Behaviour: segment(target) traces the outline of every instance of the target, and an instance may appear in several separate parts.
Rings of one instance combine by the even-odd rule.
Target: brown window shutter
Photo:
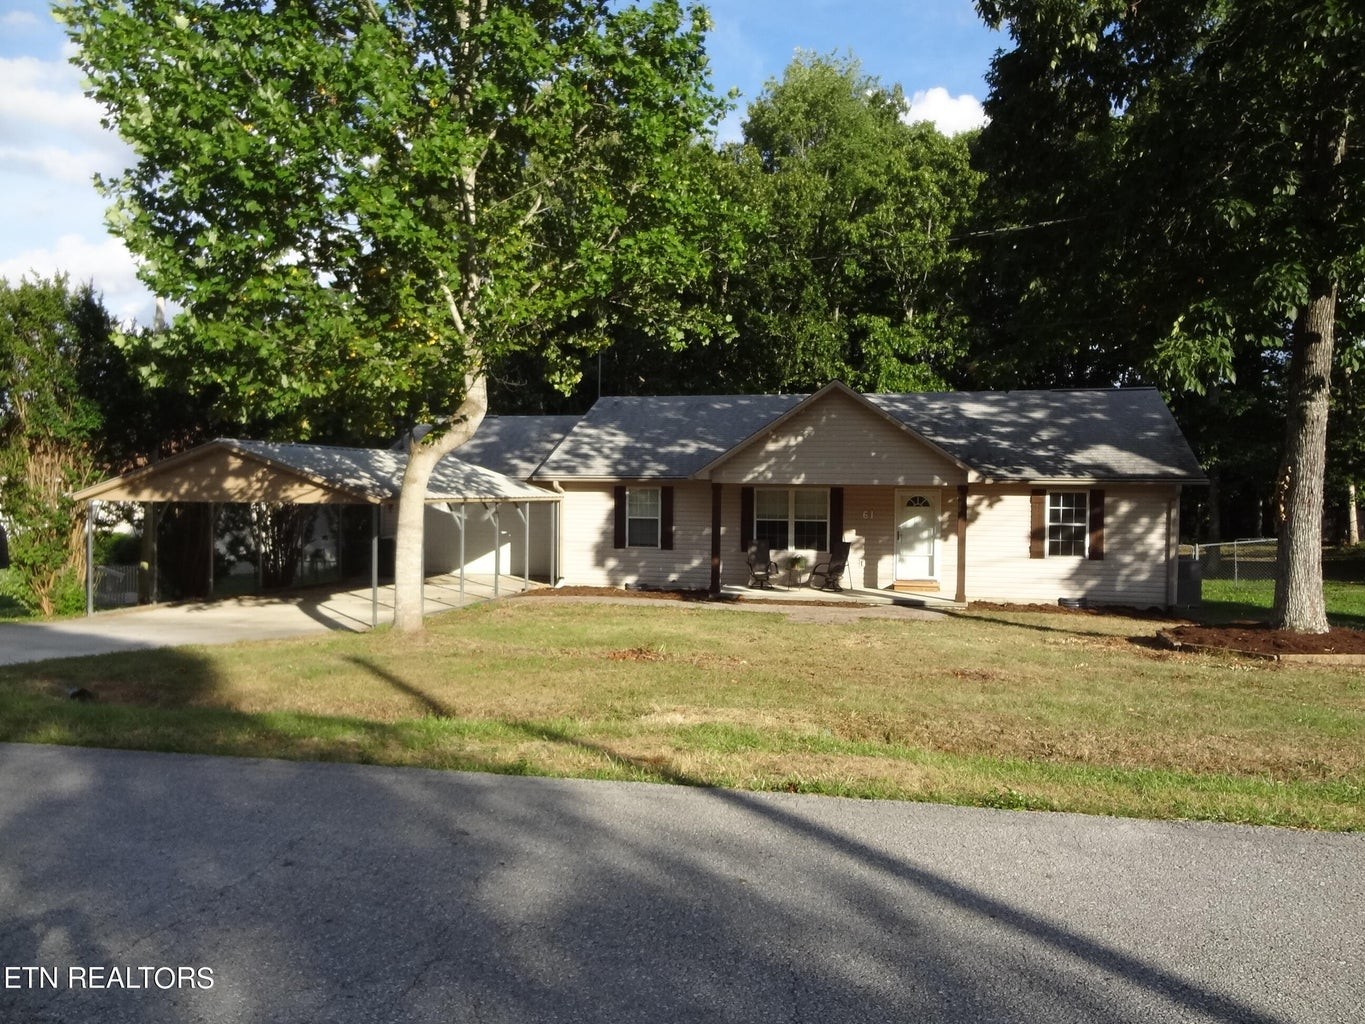
[[[844,531],[844,489],[840,487],[834,487],[829,490],[829,534],[828,543],[832,546],[843,539]]]
[[[627,488],[623,486],[617,486],[613,488],[614,498],[614,548],[619,549],[626,547],[626,532]]]
[[[755,509],[755,492],[753,487],[742,487],[741,492],[741,520],[739,532],[740,544],[740,550],[747,552],[752,539]]]
[[[1089,530],[1088,547],[1088,558],[1092,560],[1104,560],[1104,509],[1105,491],[1101,489],[1092,489],[1089,494],[1088,526]]]
[[[674,487],[665,485],[661,490],[660,546],[661,550],[672,550],[674,546],[673,534],[674,530]]]
[[[1047,493],[1045,489],[1032,489],[1030,497],[1030,509],[1031,513],[1029,554],[1029,558],[1043,558],[1045,553],[1046,535],[1046,499]]]

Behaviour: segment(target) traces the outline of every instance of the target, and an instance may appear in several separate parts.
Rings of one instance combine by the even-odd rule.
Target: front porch
[[[720,598],[739,599],[747,601],[768,601],[778,603],[827,603],[837,605],[881,605],[947,611],[965,609],[967,603],[954,601],[951,596],[940,593],[918,592],[914,593],[845,586],[841,591],[822,590],[801,585],[787,585],[783,582],[775,582],[771,589],[731,583],[721,586]]]

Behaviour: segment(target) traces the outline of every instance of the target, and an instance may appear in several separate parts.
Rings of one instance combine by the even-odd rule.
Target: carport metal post
[[[206,597],[211,600],[214,596],[215,584],[214,571],[215,573],[216,525],[218,507],[216,503],[210,502],[208,506],[207,589]]]
[[[523,592],[529,590],[530,520],[530,505],[529,501],[513,505],[522,520],[524,529],[523,574]]]
[[[95,499],[87,501],[86,538],[87,575],[86,586],[86,616],[92,616],[94,611],[94,586],[95,576],[94,547],[94,523],[96,504]]]
[[[495,570],[494,577],[493,595],[495,599],[499,596],[499,589],[501,569],[500,555],[501,551],[500,504],[495,502],[492,511],[492,518],[494,530],[494,566]]]
[[[380,505],[376,504],[372,506],[371,525],[371,542],[370,549],[372,596],[372,628],[377,627],[379,614],[379,570],[378,566],[380,522]]]
[[[459,551],[460,555],[460,586],[459,590],[461,605],[465,602],[466,578],[466,535],[467,503],[461,502],[458,507],[459,511],[458,520],[460,535]]]

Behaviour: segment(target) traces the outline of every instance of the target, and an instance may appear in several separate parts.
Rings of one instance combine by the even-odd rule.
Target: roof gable
[[[388,450],[230,439],[218,439],[162,461],[74,493],[76,500],[223,502],[281,501],[302,504],[382,503],[397,500],[407,460],[405,453]],[[518,501],[557,500],[556,494],[447,455],[437,464],[429,483],[425,501]]]
[[[786,462],[786,472],[777,474],[782,479],[806,478],[814,481],[822,471],[838,474],[838,467],[851,459],[860,463],[859,473],[878,472],[871,463],[893,460],[925,463],[914,467],[927,475],[941,475],[955,470],[963,474],[971,468],[916,431],[912,425],[893,416],[837,380],[802,400],[693,474],[698,477],[717,476],[748,455],[756,455],[761,463]],[[837,419],[836,408],[844,411],[843,424],[813,424],[809,422],[821,406],[829,407]],[[872,440],[878,427],[888,428],[900,435],[887,445],[884,434],[876,441]],[[855,482],[905,482],[898,479],[868,479]],[[804,447],[814,448],[804,460],[797,452]],[[753,466],[740,473],[746,478],[753,476]],[[884,466],[882,472],[898,472],[894,467]],[[815,463],[797,468],[795,462]],[[840,482],[832,477],[818,482]],[[802,443],[813,439],[814,446]],[[831,436],[820,438],[820,432]]]

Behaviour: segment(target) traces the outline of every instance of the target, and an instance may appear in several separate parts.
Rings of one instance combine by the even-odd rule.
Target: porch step
[[[939,591],[940,587],[938,580],[898,580],[894,581],[892,589],[897,592],[904,592],[935,593]]]

